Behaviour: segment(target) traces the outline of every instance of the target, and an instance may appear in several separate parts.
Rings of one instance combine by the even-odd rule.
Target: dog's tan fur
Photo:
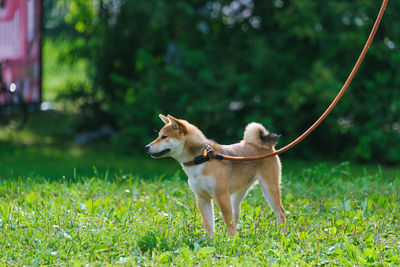
[[[184,120],[177,119],[171,116],[166,117],[160,114],[161,120],[165,123],[164,127],[160,130],[158,138],[148,145],[145,149],[152,155],[170,149],[168,153],[158,156],[163,157],[169,156],[176,159],[182,166],[189,179],[189,184],[196,197],[198,207],[202,216],[204,226],[207,234],[213,235],[214,231],[213,205],[212,198],[216,202],[221,212],[227,228],[228,235],[235,235],[240,212],[240,204],[251,186],[258,180],[265,198],[277,216],[278,224],[285,224],[285,213],[282,206],[280,192],[281,170],[281,164],[278,156],[254,161],[237,161],[213,160],[199,165],[185,166],[181,163],[193,160],[193,158],[199,155],[206,144],[211,145],[217,153],[238,156],[251,156],[263,154],[275,151],[276,139],[266,139],[262,140],[262,136],[266,136],[270,133],[259,123],[251,123],[246,127],[243,140],[239,143],[228,145],[221,145],[206,138],[198,128]]]

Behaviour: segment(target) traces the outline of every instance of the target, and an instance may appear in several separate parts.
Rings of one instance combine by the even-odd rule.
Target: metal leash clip
[[[214,152],[214,150],[211,146],[207,144],[204,148],[202,154],[203,158],[205,158],[209,157],[211,160],[212,158],[210,154],[212,152]]]
[[[212,160],[213,158],[211,154],[214,150],[211,146],[207,144],[202,151],[202,154],[198,156],[194,159],[194,164],[201,164],[208,161]]]

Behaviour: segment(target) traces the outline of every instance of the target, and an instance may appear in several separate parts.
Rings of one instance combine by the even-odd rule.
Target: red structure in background
[[[41,28],[42,6],[41,0],[0,0],[0,62],[5,62],[5,65],[1,69],[4,82],[8,85],[12,83],[16,84],[23,94],[24,101],[27,103],[40,103],[41,99]]]

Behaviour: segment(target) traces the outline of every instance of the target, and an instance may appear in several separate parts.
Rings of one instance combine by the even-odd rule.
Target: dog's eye
[[[168,137],[164,135],[160,137],[162,138],[160,139],[166,139]]]

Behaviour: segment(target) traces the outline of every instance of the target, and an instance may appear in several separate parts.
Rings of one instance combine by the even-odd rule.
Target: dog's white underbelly
[[[214,197],[215,181],[212,176],[208,176],[202,175],[202,173],[203,165],[199,165],[197,166],[185,167],[183,168],[188,177],[188,182],[190,187],[195,194],[200,196],[209,197]]]

